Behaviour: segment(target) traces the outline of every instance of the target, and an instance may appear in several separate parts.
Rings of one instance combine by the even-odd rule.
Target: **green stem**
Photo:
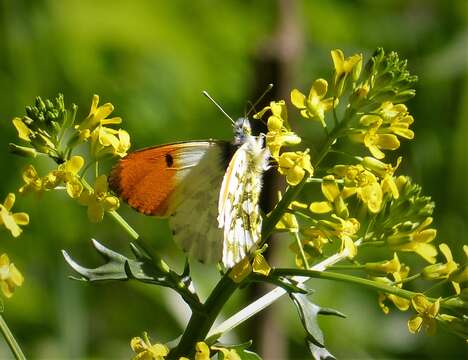
[[[392,283],[394,285],[406,283],[416,279],[420,277],[422,275],[419,273],[416,274],[410,277],[403,279],[400,281],[396,281]]]
[[[117,211],[114,210],[112,211],[107,212],[114,221],[122,227],[133,240],[137,240],[139,238],[139,234],[127,223]]]
[[[317,155],[314,162],[313,167],[316,168],[326,156],[330,150],[333,144],[346,128],[348,124],[354,116],[355,110],[349,109],[346,113],[342,121],[337,124],[330,133],[324,145],[321,150]]]
[[[333,280],[343,282],[351,283],[387,293],[393,294],[408,299],[410,299],[417,294],[410,291],[374,281],[346,274],[334,272],[297,269],[285,269],[279,268],[272,271],[272,275],[283,276],[304,276],[313,278]]]
[[[238,284],[234,283],[229,277],[226,273],[218,283],[204,304],[201,311],[193,311],[192,315],[186,328],[178,345],[170,354],[170,359],[177,359],[182,356],[193,358],[195,350],[195,344],[199,341],[203,341],[206,337],[209,331],[220,312],[222,308],[237,288]]]
[[[306,269],[309,269],[310,267],[304,251],[299,235],[297,232],[294,232],[294,236],[296,240],[297,245],[299,249],[302,261],[305,266]]]
[[[10,348],[16,359],[21,360],[26,360],[26,358],[21,349],[19,345],[15,339],[7,324],[2,316],[0,314],[0,330],[5,339],[5,340]]]
[[[321,271],[298,269],[277,268],[272,271],[272,274],[278,276],[303,276],[313,278],[332,280],[355,284],[375,290],[394,295],[410,300],[419,293],[417,293],[393,286],[371,280],[358,277],[346,274],[326,271]],[[435,299],[427,298],[433,302],[437,300]]]
[[[350,264],[352,265],[336,265],[330,266],[326,269],[331,270],[357,270],[365,268],[365,265],[356,265]]]
[[[426,294],[443,285],[447,283],[448,281],[448,279],[444,279],[440,281],[435,284],[426,290],[425,289],[424,294]]]

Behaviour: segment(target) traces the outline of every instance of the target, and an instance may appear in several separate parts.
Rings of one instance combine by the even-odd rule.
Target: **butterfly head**
[[[235,121],[234,126],[234,143],[235,145],[239,145],[245,143],[247,137],[252,135],[251,134],[251,126],[249,120],[246,118],[240,118]]]

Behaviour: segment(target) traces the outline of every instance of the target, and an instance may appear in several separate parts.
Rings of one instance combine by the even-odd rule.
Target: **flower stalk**
[[[26,360],[26,358],[21,348],[17,342],[7,324],[4,319],[2,315],[0,315],[0,330],[5,340],[13,354],[17,360]]]

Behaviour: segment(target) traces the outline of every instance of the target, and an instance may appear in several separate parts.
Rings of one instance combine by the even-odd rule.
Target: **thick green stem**
[[[237,288],[238,284],[234,283],[226,273],[218,283],[204,304],[201,311],[193,311],[192,315],[186,328],[178,345],[170,354],[170,359],[177,359],[182,356],[193,358],[195,350],[195,344],[199,341],[203,341],[206,337],[209,331],[220,312],[222,308]]]
[[[21,360],[25,360],[26,358],[21,349],[19,345],[15,339],[8,326],[3,317],[0,314],[0,330],[5,339],[5,340],[10,348],[16,359]]]

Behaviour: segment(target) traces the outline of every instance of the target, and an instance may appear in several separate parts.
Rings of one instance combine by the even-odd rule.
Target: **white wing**
[[[261,235],[262,220],[259,209],[259,198],[261,189],[263,172],[267,167],[269,152],[263,148],[263,138],[256,138],[252,136],[248,136],[245,143],[237,150],[231,160],[224,176],[219,196],[218,209],[218,227],[224,229],[224,237],[222,262],[226,268],[230,268],[239,262],[253,250]]]
[[[202,262],[215,262],[221,260],[222,248],[222,231],[218,228],[216,220],[217,214],[217,202],[222,180],[225,170],[227,144],[221,143],[213,143],[211,147],[185,177],[171,197],[171,203],[175,207],[171,206],[169,222],[175,242],[187,253]]]

